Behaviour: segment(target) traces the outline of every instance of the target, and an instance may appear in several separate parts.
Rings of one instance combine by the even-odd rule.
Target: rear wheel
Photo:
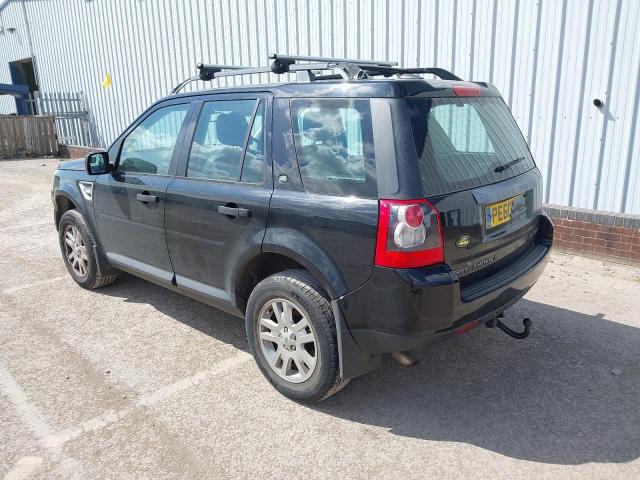
[[[93,289],[108,285],[117,279],[118,272],[111,267],[104,264],[94,253],[95,242],[87,227],[82,215],[77,210],[69,210],[62,215],[59,225],[59,237],[60,247],[67,269],[74,280],[83,288]]]
[[[294,400],[311,403],[320,401],[334,394],[347,384],[348,380],[342,379],[339,374],[338,350],[335,323],[329,302],[321,287],[308,273],[302,270],[290,270],[267,277],[254,288],[248,302],[246,316],[246,327],[249,344],[260,370],[279,392]]]

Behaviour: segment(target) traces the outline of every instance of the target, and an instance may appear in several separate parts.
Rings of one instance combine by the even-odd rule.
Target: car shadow
[[[250,352],[245,331],[244,321],[227,313],[181,294],[129,274],[122,272],[114,284],[95,290],[95,293],[124,299],[124,302],[149,304],[159,312],[172,318],[188,326],[220,341],[231,345],[246,352]]]
[[[604,319],[602,314],[589,315],[523,299],[507,312],[507,322],[514,328],[518,327],[516,319],[528,316],[534,321],[531,337],[523,341],[513,340],[496,329],[479,328],[460,337],[414,352],[420,363],[415,368],[403,369],[390,359],[377,371],[357,379],[339,394],[309,408],[346,420],[385,428],[395,435],[427,440],[468,443],[512,458],[551,464],[570,465],[592,462],[603,463],[628,462],[640,457],[640,329]],[[129,301],[149,303],[163,313],[203,333],[248,352],[243,322],[213,308],[133,277],[128,277],[105,289],[101,293],[125,298]]]

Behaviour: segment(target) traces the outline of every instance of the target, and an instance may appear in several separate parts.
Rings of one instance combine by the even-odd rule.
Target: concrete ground
[[[535,320],[531,338],[516,342],[500,332],[483,328],[416,353],[422,363],[408,370],[388,361],[381,370],[356,380],[341,393],[316,407],[301,406],[279,395],[262,377],[249,354],[242,322],[212,308],[128,275],[111,286],[91,293],[76,286],[64,268],[52,219],[50,187],[56,159],[0,161],[0,468],[5,479],[50,478],[466,478],[517,479],[544,478],[640,478],[640,270],[555,253],[542,279],[524,299],[507,312],[507,320],[516,327],[525,315]]]

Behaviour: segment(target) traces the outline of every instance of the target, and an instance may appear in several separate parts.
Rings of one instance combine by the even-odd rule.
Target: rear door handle
[[[231,217],[250,217],[250,210],[242,208],[225,206],[218,206],[218,213]]]
[[[158,197],[154,195],[151,195],[147,193],[139,193],[136,195],[136,199],[144,203],[154,203],[158,202]]]

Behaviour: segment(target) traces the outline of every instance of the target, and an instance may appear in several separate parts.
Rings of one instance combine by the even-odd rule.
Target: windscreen
[[[495,97],[431,98],[406,99],[418,156],[422,183],[426,196],[436,196],[495,183],[525,173],[535,166],[531,155],[519,129],[503,100]]]

